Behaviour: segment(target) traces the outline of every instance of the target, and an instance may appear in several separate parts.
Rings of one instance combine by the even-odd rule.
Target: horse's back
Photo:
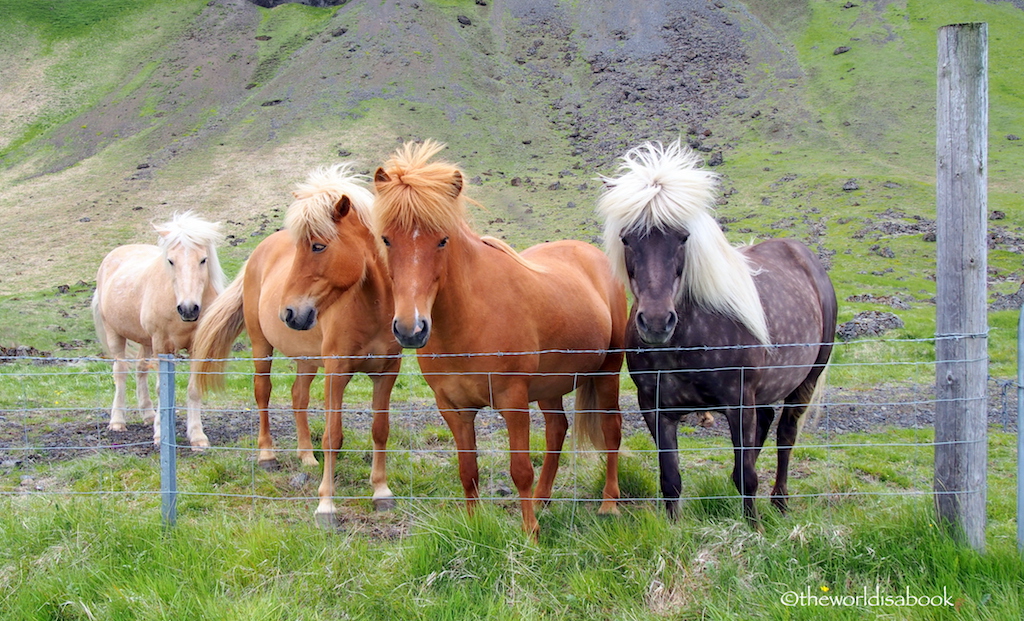
[[[816,342],[827,343],[832,341],[834,337],[837,304],[834,289],[825,269],[818,258],[804,244],[792,239],[772,239],[747,248],[745,253],[758,271],[754,276],[770,325],[773,343]]]
[[[807,368],[807,377],[814,382],[829,359],[835,331],[837,307],[835,292],[827,273],[820,261],[803,243],[790,239],[774,239],[750,247],[747,255],[760,271],[754,276],[768,320],[772,340],[776,347],[766,352],[763,383],[767,389],[773,386],[784,386],[801,378],[792,374],[795,369]],[[795,386],[788,389],[779,388],[783,392],[795,390]]]
[[[574,239],[535,245],[522,253],[524,258],[543,267],[545,271],[534,275],[532,284],[536,299],[528,301],[538,309],[543,309],[538,315],[540,320],[553,329],[549,338],[556,341],[577,339],[563,324],[567,320],[600,333],[601,344],[596,348],[621,348],[627,311],[623,285],[615,278],[605,253],[592,245]],[[563,343],[564,348],[587,348],[583,346],[572,347],[572,343]],[[582,339],[593,342],[593,335]]]
[[[522,257],[541,266],[546,270],[538,280],[548,280],[547,287],[560,291],[565,291],[565,286],[593,293],[598,296],[610,307],[622,300],[624,309],[625,294],[623,286],[614,275],[607,257],[601,250],[590,244],[574,240],[564,240],[553,242],[546,242],[529,248],[521,253]]]

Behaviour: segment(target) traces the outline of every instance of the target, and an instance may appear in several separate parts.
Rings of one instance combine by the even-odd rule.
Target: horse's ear
[[[463,186],[463,179],[462,175],[459,171],[455,171],[453,176],[452,187],[452,193],[453,197],[458,197],[462,190]]]
[[[339,222],[343,218],[347,215],[351,207],[351,201],[347,195],[342,195],[340,199],[335,203],[332,216],[335,223]]]
[[[381,184],[389,182],[391,180],[389,175],[386,173],[382,167],[378,167],[375,173],[374,178],[375,184]]]

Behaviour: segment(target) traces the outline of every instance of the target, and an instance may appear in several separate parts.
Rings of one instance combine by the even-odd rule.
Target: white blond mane
[[[353,163],[342,163],[326,167],[317,168],[309,174],[305,182],[297,184],[296,189],[293,193],[295,200],[289,207],[285,215],[284,225],[296,238],[308,240],[313,238],[332,239],[338,234],[333,217],[335,204],[344,196],[348,196],[352,207],[362,223],[369,229],[372,224],[373,193],[363,185],[367,178],[352,172]]]
[[[174,213],[170,221],[153,226],[158,234],[158,245],[165,253],[169,249],[180,245],[192,248],[207,248],[207,267],[209,274],[210,284],[218,294],[223,291],[225,284],[225,277],[217,253],[216,246],[224,241],[224,236],[220,223],[212,223],[196,215],[189,209],[183,213]]]
[[[741,252],[730,244],[710,212],[714,204],[718,175],[700,167],[700,156],[677,140],[669,145],[647,142],[626,152],[619,170],[623,173],[617,178],[603,177],[606,188],[598,203],[597,210],[604,220],[605,249],[616,273],[628,286],[621,235],[625,232],[647,233],[653,230],[686,230],[689,234],[679,296],[686,296],[704,309],[731,317],[746,326],[761,343],[770,343],[766,317],[753,279],[754,269]]]

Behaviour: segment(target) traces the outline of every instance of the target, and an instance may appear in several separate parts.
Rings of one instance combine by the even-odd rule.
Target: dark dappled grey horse
[[[835,333],[837,305],[834,289],[820,261],[801,242],[777,238],[742,248],[731,247],[711,213],[718,175],[699,167],[699,157],[677,141],[668,145],[646,143],[627,152],[618,177],[608,179],[597,209],[605,221],[605,245],[613,265],[635,294],[626,334],[627,366],[637,386],[640,409],[658,447],[661,485],[669,516],[676,517],[681,488],[677,451],[677,426],[682,416],[691,411],[715,410],[725,414],[734,448],[733,480],[743,499],[744,514],[752,525],[759,525],[754,501],[758,484],[755,463],[775,416],[774,403],[784,403],[778,425],[778,466],[771,502],[783,512],[787,509],[789,461],[804,415],[823,383]]]

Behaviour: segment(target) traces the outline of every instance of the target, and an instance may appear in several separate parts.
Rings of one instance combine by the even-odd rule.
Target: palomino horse
[[[731,247],[711,214],[717,177],[712,172],[698,168],[700,158],[677,142],[667,145],[647,143],[626,153],[619,178],[605,179],[606,189],[597,208],[605,220],[605,247],[620,277],[629,284],[635,297],[627,331],[627,365],[637,386],[640,408],[658,447],[662,490],[670,517],[676,515],[681,486],[677,454],[677,425],[684,413],[709,409],[725,412],[734,446],[733,481],[743,497],[744,514],[752,525],[760,525],[754,503],[758,482],[754,465],[776,415],[772,403],[785,402],[778,426],[778,467],[771,501],[782,511],[786,511],[789,460],[804,414],[823,382],[835,332],[837,304],[832,284],[819,261],[803,244],[782,238],[740,248]]]
[[[323,441],[325,459],[316,517],[318,524],[338,526],[337,511],[333,501],[335,463],[343,442],[342,407],[345,389],[355,372],[369,373],[373,383],[373,453],[371,479],[374,505],[381,510],[393,507],[393,495],[386,483],[385,461],[389,427],[390,395],[401,365],[401,349],[390,332],[392,302],[389,278],[373,234],[367,225],[374,198],[345,164],[313,171],[305,184],[300,184],[285,219],[286,230],[275,232],[259,244],[232,283],[217,300],[201,322],[195,340],[194,365],[203,391],[220,383],[230,348],[244,327],[251,340],[255,368],[254,389],[260,420],[258,443],[260,463],[266,467],[276,464],[269,424],[272,355],[275,349],[297,361],[297,375],[292,387],[293,407],[298,434],[299,454],[304,464],[315,465],[307,417],[310,385],[319,367],[325,367],[326,426]]]
[[[224,286],[224,276],[219,264],[215,246],[222,238],[219,225],[205,221],[189,212],[174,215],[171,221],[157,226],[158,245],[132,244],[113,249],[103,260],[98,271],[96,289],[92,302],[92,310],[99,342],[114,359],[115,392],[109,426],[112,431],[125,431],[126,389],[128,366],[125,354],[127,340],[140,344],[137,366],[137,400],[145,421],[154,421],[154,443],[160,443],[159,413],[154,410],[147,379],[154,353],[171,354],[191,347],[197,321]],[[209,447],[209,441],[203,431],[200,415],[200,400],[197,388],[190,377],[187,396],[187,437],[194,450]]]
[[[607,472],[600,513],[617,513],[618,483],[618,450],[622,433],[618,395],[626,312],[624,289],[616,280],[606,258],[597,248],[581,242],[565,241],[535,246],[520,255],[498,239],[478,237],[467,224],[462,172],[448,163],[427,163],[444,145],[429,141],[421,145],[406,143],[376,175],[375,229],[386,246],[395,297],[393,331],[402,346],[419,349],[418,360],[425,378],[435,394],[437,406],[452,431],[457,446],[460,476],[470,512],[479,494],[474,418],[485,405],[500,410],[509,431],[511,475],[520,495],[524,531],[536,535],[538,528],[533,502],[549,499],[568,425],[561,397],[576,388],[576,421],[579,429],[586,431],[597,448],[607,452]],[[535,495],[533,489],[534,473],[529,454],[529,402],[537,401],[545,416],[546,451]]]

